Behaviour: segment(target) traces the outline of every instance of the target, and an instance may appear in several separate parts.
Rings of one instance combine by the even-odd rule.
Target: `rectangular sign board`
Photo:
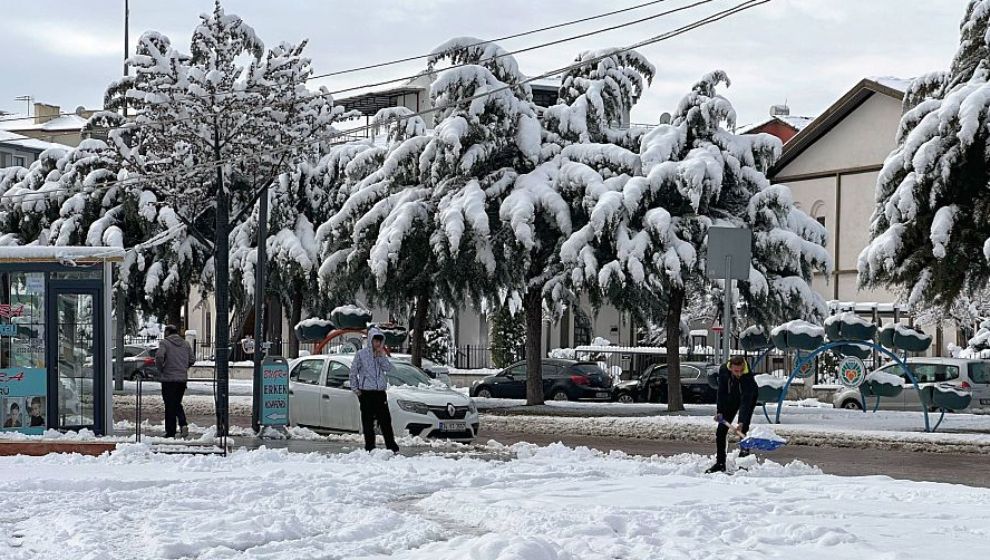
[[[288,406],[289,372],[288,363],[283,357],[267,357],[262,364],[262,385],[260,426],[288,426]]]
[[[711,279],[725,279],[727,259],[729,263],[728,277],[732,280],[749,280],[750,266],[752,258],[752,233],[750,229],[713,226],[708,231],[706,270],[707,277]]]

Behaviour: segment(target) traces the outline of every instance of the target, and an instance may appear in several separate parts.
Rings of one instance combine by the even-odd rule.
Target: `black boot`
[[[705,471],[705,474],[709,474],[721,472],[725,472],[726,468],[725,464],[717,462]]]

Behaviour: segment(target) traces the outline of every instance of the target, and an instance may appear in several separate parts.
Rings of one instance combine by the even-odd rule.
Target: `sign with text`
[[[46,428],[47,404],[47,370],[42,368],[1,368],[0,373],[0,415],[3,431],[15,431],[27,434],[41,435]]]
[[[268,357],[262,363],[262,385],[260,426],[288,426],[288,408],[289,370],[288,363],[283,357]]]
[[[17,325],[10,323],[2,323],[0,326],[0,336],[8,336],[12,337],[17,335]]]

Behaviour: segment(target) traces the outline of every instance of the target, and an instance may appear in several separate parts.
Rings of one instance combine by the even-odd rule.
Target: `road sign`
[[[288,363],[283,357],[267,357],[262,364],[261,425],[266,426],[286,426],[288,422],[288,390],[289,372]]]
[[[750,266],[752,258],[752,232],[747,228],[711,227],[708,231],[708,237],[706,263],[707,278],[723,280],[727,278],[726,269],[728,265],[728,278],[734,280],[749,280]]]

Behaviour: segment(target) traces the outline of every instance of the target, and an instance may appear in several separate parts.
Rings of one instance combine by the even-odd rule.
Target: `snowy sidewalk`
[[[45,558],[169,558],[216,559],[281,558],[479,560],[570,560],[744,557],[799,557],[805,560],[894,556],[902,559],[983,558],[987,534],[981,511],[990,499],[990,490],[954,485],[897,481],[884,477],[834,477],[797,462],[783,467],[769,462],[733,476],[701,474],[709,459],[698,456],[638,458],[556,446],[542,447],[522,444],[511,447],[517,459],[499,462],[429,455],[390,457],[387,453],[301,454],[278,450],[237,451],[227,458],[154,455],[143,445],[128,445],[112,455],[97,458],[66,456],[0,458],[0,501],[5,504],[4,522],[0,523],[0,557],[10,560]]]

